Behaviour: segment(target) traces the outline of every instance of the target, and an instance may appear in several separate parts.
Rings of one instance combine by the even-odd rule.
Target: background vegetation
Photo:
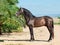
[[[17,31],[15,32],[19,31],[17,32],[22,31],[22,27],[24,23],[24,17],[22,16],[21,15],[18,19],[15,15],[19,8],[15,5],[18,3],[18,0],[0,0],[0,34],[2,34],[2,32],[10,32]]]
[[[60,25],[60,17],[57,17],[57,21],[54,22],[55,25]]]
[[[58,23],[60,26],[60,17],[58,17],[59,21]]]

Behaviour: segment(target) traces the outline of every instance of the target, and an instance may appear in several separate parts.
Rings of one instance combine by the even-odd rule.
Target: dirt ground
[[[5,35],[7,34],[3,35],[1,35],[0,38],[1,41],[3,38],[4,42],[0,42],[0,45],[60,45],[60,25],[54,25],[54,39],[52,41],[48,42],[47,41],[49,37],[50,34],[49,33],[46,27],[43,26],[43,27],[34,28],[34,33],[35,41],[29,41],[30,39],[30,35],[28,27],[24,28],[23,31],[24,32],[18,33],[13,33],[9,35],[10,34]]]

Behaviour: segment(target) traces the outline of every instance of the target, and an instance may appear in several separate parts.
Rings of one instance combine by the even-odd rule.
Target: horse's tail
[[[52,27],[54,30],[54,21],[52,19]]]
[[[54,38],[54,21],[52,19],[52,29],[53,33],[52,34],[52,38]]]

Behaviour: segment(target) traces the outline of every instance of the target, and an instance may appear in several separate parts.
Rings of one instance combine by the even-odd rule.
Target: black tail
[[[54,28],[54,21],[52,21],[52,28]]]
[[[53,40],[54,38],[54,21],[52,21],[52,32],[53,30],[52,35]]]

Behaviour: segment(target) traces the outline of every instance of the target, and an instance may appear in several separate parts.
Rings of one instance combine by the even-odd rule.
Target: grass
[[[4,42],[4,40],[0,40],[0,42]]]
[[[56,23],[53,24],[55,25],[60,25],[60,22]]]

